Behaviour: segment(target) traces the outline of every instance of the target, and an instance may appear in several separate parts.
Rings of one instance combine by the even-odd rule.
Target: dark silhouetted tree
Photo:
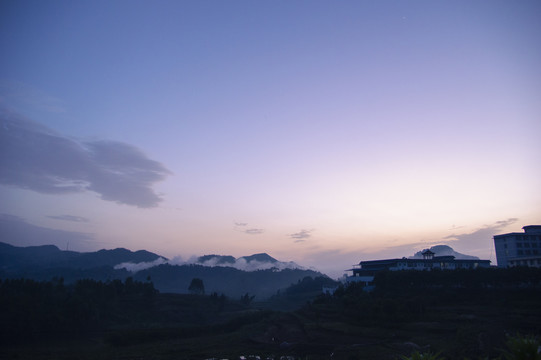
[[[201,295],[205,293],[205,290],[203,280],[199,278],[193,278],[188,289],[188,290],[194,294],[196,294]]]
[[[247,292],[244,296],[241,296],[240,300],[243,305],[248,306],[249,306],[251,302],[252,302],[255,297],[255,295],[250,296]]]

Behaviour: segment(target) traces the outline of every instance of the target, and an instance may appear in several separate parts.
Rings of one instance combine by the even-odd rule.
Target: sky
[[[495,261],[492,235],[521,230],[522,226],[541,223],[541,3],[537,1],[239,1],[61,1],[2,0],[0,10],[0,241],[19,246],[53,244],[64,250],[89,251],[122,247],[134,250],[145,249],[167,257],[215,254],[241,256],[264,252],[282,261],[293,261],[336,277],[361,260],[408,256],[436,244],[447,244],[459,252]]]

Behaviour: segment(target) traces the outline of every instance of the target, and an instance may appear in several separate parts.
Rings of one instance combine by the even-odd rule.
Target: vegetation
[[[307,359],[449,359],[515,360],[540,359],[541,309],[541,277],[538,269],[480,269],[475,271],[439,272],[400,272],[379,274],[375,279],[376,289],[368,293],[358,282],[339,287],[333,295],[321,293],[321,286],[333,286],[328,278],[303,278],[266,301],[256,302],[253,295],[246,293],[234,301],[221,294],[163,294],[156,291],[150,280],[136,281],[132,279],[108,281],[82,280],[68,286],[60,279],[44,282],[21,279],[0,281],[0,305],[4,310],[0,315],[0,358],[39,359],[106,359],[131,358],[176,359],[239,358],[250,354],[277,359],[283,356]],[[294,309],[287,303],[298,304]]]
[[[5,310],[0,313],[0,342],[10,344],[41,339],[58,334],[73,336],[103,329],[112,321],[127,324],[150,315],[149,311],[156,292],[151,282],[137,282],[129,277],[124,283],[119,280],[104,282],[92,280],[79,280],[73,285],[65,286],[62,278],[49,282],[41,282],[25,279],[5,280],[0,282],[0,308]]]
[[[205,293],[205,289],[203,281],[199,278],[193,278],[188,289],[191,293],[199,295],[203,295]]]
[[[515,336],[509,336],[506,344],[508,349],[504,353],[504,359],[509,360],[541,360],[541,343],[538,338],[530,335],[526,336],[517,335]]]

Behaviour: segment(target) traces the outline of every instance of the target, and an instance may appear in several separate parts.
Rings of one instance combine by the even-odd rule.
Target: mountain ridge
[[[19,247],[0,242],[0,279],[15,278],[26,278],[42,281],[48,281],[54,278],[63,278],[66,283],[72,283],[82,279],[92,279],[100,281],[123,280],[129,277],[142,281],[151,280],[160,292],[187,293],[192,278],[202,278],[207,292],[214,292],[237,297],[248,293],[260,297],[268,297],[306,277],[326,276],[319,272],[303,268],[292,262],[280,262],[266,253],[262,253],[236,258],[229,255],[203,255],[194,262],[185,262],[175,263],[162,256],[144,250],[132,251],[122,248],[108,250],[104,249],[94,252],[83,253],[61,250],[53,245],[26,247]]]

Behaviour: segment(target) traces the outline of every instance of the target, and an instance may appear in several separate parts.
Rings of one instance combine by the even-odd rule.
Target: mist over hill
[[[271,296],[278,291],[306,277],[325,276],[316,271],[303,268],[293,262],[282,262],[265,253],[235,258],[229,255],[207,255],[183,261],[179,258],[170,259],[144,250],[134,252],[126,249],[100,250],[96,252],[82,253],[71,251],[63,251],[52,245],[25,247],[18,247],[0,242],[0,278],[25,278],[46,281],[56,278],[62,278],[68,283],[87,278],[102,281],[110,281],[116,279],[124,280],[129,277],[142,281],[151,280],[160,292],[187,293],[192,278],[202,278],[207,293],[215,292],[236,297],[249,293],[260,298]]]
[[[293,262],[283,262],[276,259],[265,253],[252,254],[253,255],[236,258],[230,255],[218,255],[214,254],[197,257],[193,257],[185,261],[179,257],[168,260],[164,258],[160,258],[149,262],[126,262],[115,265],[115,269],[125,269],[134,273],[164,264],[175,265],[200,265],[208,267],[229,267],[244,271],[275,270],[273,271],[288,269],[298,269],[305,270],[305,268]]]

